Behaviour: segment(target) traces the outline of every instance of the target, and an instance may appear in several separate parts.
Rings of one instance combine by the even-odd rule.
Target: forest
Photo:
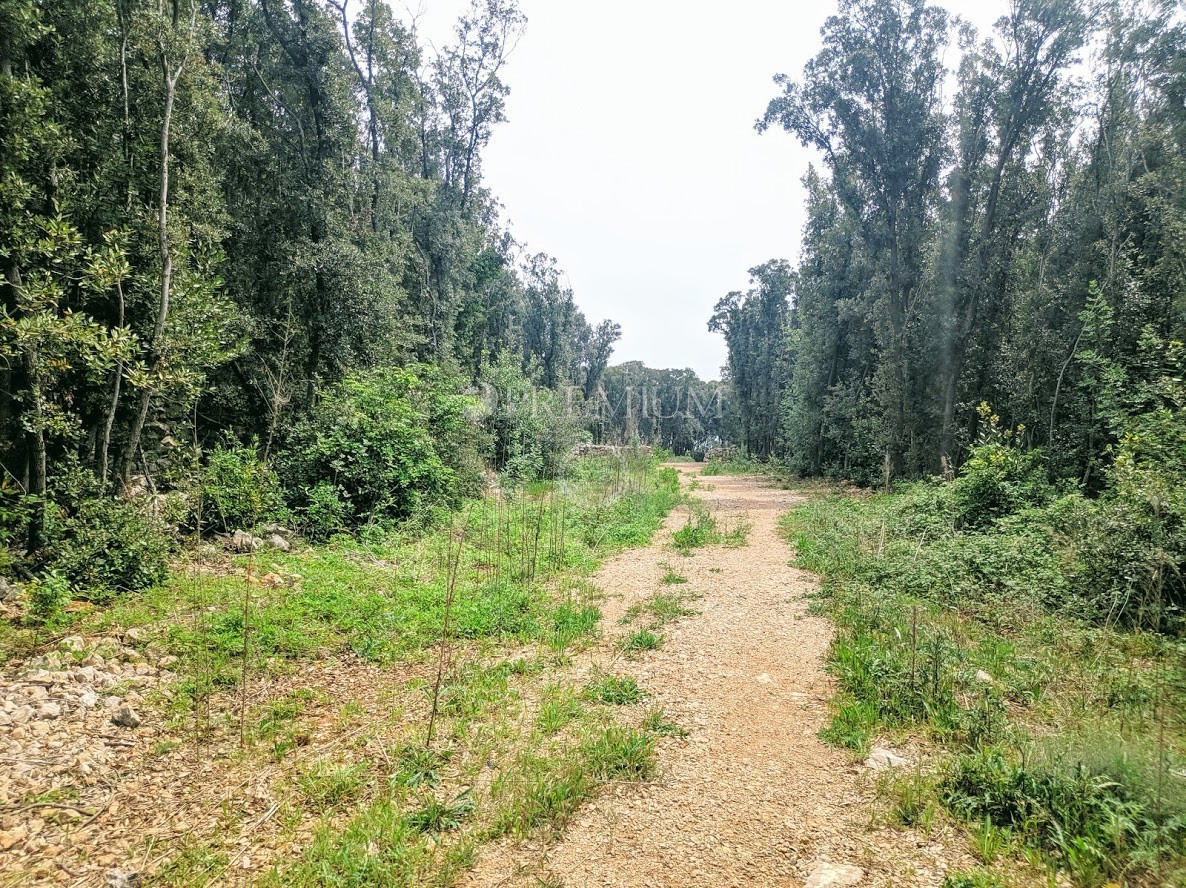
[[[896,483],[984,469],[986,506],[1002,515],[1076,492],[1112,553],[1117,597],[1131,595],[1149,570],[1182,601],[1186,389],[1182,385],[1186,320],[1186,141],[1186,31],[1173,3],[1086,3],[1062,0],[1015,2],[990,34],[980,34],[935,4],[854,2],[824,24],[822,48],[797,78],[783,75],[756,129],[782,128],[819,153],[804,181],[809,213],[798,264],[774,259],[750,270],[752,289],[722,298],[708,326],[722,333],[728,346],[727,379],[735,408],[733,436],[751,457],[777,459],[798,476],[843,479],[888,490]]]
[[[0,258],[3,265],[3,402],[0,414],[4,542],[15,560],[4,569],[19,578],[46,576],[91,595],[142,587],[162,577],[164,538],[117,494],[148,499],[156,517],[175,528],[234,531],[260,511],[282,509],[312,537],[454,504],[475,490],[485,461],[518,477],[554,476],[557,456],[583,437],[660,443],[658,434],[627,419],[622,387],[597,397],[620,330],[615,322],[587,323],[555,259],[527,251],[500,221],[498,200],[482,182],[482,153],[505,114],[504,64],[526,26],[525,15],[509,0],[478,1],[457,23],[450,43],[432,52],[386,3],[235,1],[224,3],[44,3],[22,0],[0,9]],[[711,433],[697,427],[664,433],[663,441],[685,450]]]
[[[838,627],[826,659],[839,688],[821,738],[859,753],[923,736],[940,751],[940,765],[889,778],[880,786],[888,820],[929,834],[945,815],[967,828],[977,865],[943,882],[960,888],[1043,883],[1042,871],[1062,870],[1074,885],[1180,884],[1183,846],[1183,607],[1186,603],[1186,241],[1186,26],[1176,3],[1015,0],[986,34],[934,3],[845,0],[823,26],[821,47],[797,75],[781,74],[756,130],[789,132],[817,158],[803,180],[808,212],[797,263],[774,259],[750,269],[751,288],[721,298],[708,324],[728,345],[726,380],[735,411],[729,433],[746,454],[713,472],[771,471],[787,479],[819,479],[825,494],[783,516],[800,565],[824,577],[816,607]],[[1039,867],[1022,876],[1019,859]]]
[[[470,0],[445,41],[429,40],[415,11],[378,0],[3,0],[0,24],[0,882],[16,885],[470,886],[592,884],[1156,888],[1186,884],[1186,23],[1175,0],[1000,0],[997,24],[981,30],[931,0],[837,0],[802,68],[761,85],[752,139],[778,129],[809,151],[802,236],[717,302],[706,326],[728,356],[719,381],[614,356],[635,346],[615,320],[589,320],[560,261],[519,239],[488,175],[491,142],[509,121],[509,62],[528,35],[527,0]],[[643,14],[621,24],[664,60],[678,41]],[[659,292],[652,307],[683,311],[694,293]],[[706,279],[719,252],[702,243]]]

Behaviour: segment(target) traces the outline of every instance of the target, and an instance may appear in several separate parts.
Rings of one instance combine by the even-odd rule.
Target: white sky
[[[498,127],[485,153],[484,180],[504,205],[504,218],[530,251],[551,253],[567,273],[577,301],[592,323],[608,316],[624,329],[612,362],[640,360],[653,367],[691,367],[704,378],[716,379],[726,356],[722,339],[705,328],[716,301],[728,291],[748,288],[746,270],[774,257],[796,260],[804,217],[802,177],[814,155],[780,130],[758,135],[752,126],[776,91],[771,77],[780,72],[797,76],[819,47],[819,29],[836,2],[625,0],[519,0],[529,25],[507,67],[509,121]],[[467,0],[422,0],[421,34],[438,43],[448,39],[451,24]],[[940,4],[971,21],[984,35],[1007,7],[1006,0],[950,0]]]

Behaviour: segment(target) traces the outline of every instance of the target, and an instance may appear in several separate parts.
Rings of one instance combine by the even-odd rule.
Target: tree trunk
[[[170,72],[167,54],[161,46],[161,62],[166,92],[159,153],[161,167],[158,218],[159,249],[162,263],[160,289],[160,301],[155,325],[149,342],[150,368],[154,373],[160,369],[163,356],[159,348],[168,316],[171,290],[172,262],[168,232],[168,204],[171,124],[178,81],[184,67],[184,59],[174,72]],[[125,481],[130,477],[150,405],[151,387],[147,384],[142,390],[123,458],[122,476]]]
[[[29,477],[28,492],[36,498],[29,521],[27,547],[31,554],[43,548],[46,534],[47,501],[47,449],[44,427],[44,397],[36,369],[36,358],[32,351],[26,350],[22,357],[29,382],[33,419],[30,434]]]

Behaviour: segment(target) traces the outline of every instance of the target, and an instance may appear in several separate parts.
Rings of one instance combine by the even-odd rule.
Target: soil
[[[678,465],[684,480],[726,530],[748,522],[748,541],[742,546],[709,545],[682,557],[672,546],[672,536],[688,518],[687,508],[676,509],[650,547],[629,550],[609,560],[592,580],[605,595],[602,641],[574,659],[557,680],[579,681],[595,667],[635,676],[648,698],[622,718],[637,718],[655,705],[690,734],[659,741],[657,778],[648,783],[610,784],[583,807],[560,834],[484,846],[462,884],[474,888],[520,885],[607,886],[939,886],[947,869],[972,865],[958,838],[938,827],[928,835],[887,826],[877,812],[873,768],[817,739],[834,689],[823,665],[832,627],[808,609],[816,578],[791,566],[792,551],[778,531],[778,517],[803,498],[752,477],[696,478],[697,466]],[[200,744],[148,698],[172,694],[172,661],[130,631],[107,638],[65,639],[61,650],[5,669],[0,679],[0,885],[100,886],[122,873],[154,874],[185,859],[184,849],[215,837],[219,858],[186,863],[187,884],[250,885],[274,863],[292,858],[311,841],[316,815],[285,825],[294,777],[315,759],[375,760],[424,724],[426,703],[415,682],[428,676],[425,662],[391,670],[345,657],[326,660],[295,672],[252,682],[246,702],[235,692],[213,700]],[[306,688],[301,743],[278,764],[238,753],[238,706],[254,711]],[[690,594],[695,613],[664,626],[664,645],[633,660],[622,658],[617,642],[636,627],[620,622],[629,608],[663,590]],[[144,723],[121,725],[113,716],[125,705],[137,706]],[[688,578],[684,585],[662,584],[669,569]],[[354,701],[355,720],[343,719],[342,700]]]
[[[630,629],[618,623],[627,608],[665,588],[661,581],[670,566],[689,580],[677,589],[702,596],[692,605],[700,612],[667,626],[664,646],[636,661],[616,660],[613,671],[633,675],[655,704],[691,733],[686,740],[666,740],[660,747],[660,775],[652,783],[613,785],[580,812],[557,841],[487,846],[464,884],[473,888],[519,885],[608,886],[709,886],[940,885],[949,867],[971,865],[965,854],[948,848],[942,832],[926,837],[876,822],[873,772],[848,753],[825,745],[819,738],[833,688],[822,662],[832,633],[829,622],[808,612],[816,578],[789,565],[793,553],[778,530],[778,517],[803,499],[796,493],[775,489],[755,477],[721,476],[701,479],[695,492],[723,526],[751,523],[747,546],[708,546],[685,558],[672,549],[671,536],[687,519],[686,511],[674,512],[650,548],[630,550],[607,562],[593,581],[610,596],[604,607],[606,636],[599,655],[603,662],[614,659],[614,642]],[[697,466],[678,464],[685,483],[699,471]]]

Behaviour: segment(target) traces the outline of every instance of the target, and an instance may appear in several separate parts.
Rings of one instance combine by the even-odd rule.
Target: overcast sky
[[[671,0],[519,0],[529,24],[507,67],[509,121],[498,127],[485,154],[484,180],[501,201],[514,234],[531,250],[555,255],[589,321],[612,318],[623,326],[613,363],[638,359],[653,367],[691,367],[704,378],[716,379],[726,354],[721,337],[705,329],[716,301],[728,291],[748,288],[747,270],[771,258],[797,259],[804,215],[801,179],[813,155],[781,131],[759,135],[752,126],[776,91],[771,79],[779,71],[797,76],[819,47],[819,30],[836,3],[751,0],[712,3]],[[421,34],[435,43],[448,38],[450,24],[468,0],[422,0]],[[985,31],[1006,10],[1006,0],[955,0],[942,4]]]

